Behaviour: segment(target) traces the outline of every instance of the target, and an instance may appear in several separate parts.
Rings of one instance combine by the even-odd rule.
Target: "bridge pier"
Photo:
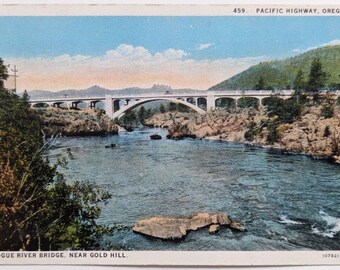
[[[90,101],[89,104],[89,108],[91,109],[95,109],[96,103],[99,101]]]
[[[211,111],[215,109],[215,95],[213,93],[209,93],[208,91],[207,98],[207,111]]]
[[[114,112],[113,101],[111,96],[110,95],[106,95],[105,98],[104,107],[107,117],[108,115],[111,119]]]

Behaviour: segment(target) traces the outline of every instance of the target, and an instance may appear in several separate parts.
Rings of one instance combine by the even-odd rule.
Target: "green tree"
[[[293,82],[293,88],[295,91],[295,93],[300,93],[305,89],[306,85],[306,83],[304,78],[304,74],[302,70],[300,69],[297,74]]]
[[[299,101],[295,98],[294,97],[286,100],[273,96],[274,97],[267,98],[264,100],[264,104],[267,108],[269,117],[270,116],[277,116],[277,120],[281,123],[290,123],[297,119],[301,115],[302,107],[302,106]]]
[[[255,90],[264,90],[265,88],[265,80],[263,76],[261,76],[258,81],[256,85],[255,86]]]
[[[311,66],[307,84],[307,91],[314,93],[318,93],[318,92],[321,88],[325,86],[325,84],[327,77],[327,73],[323,71],[323,70],[322,64],[320,58],[315,58],[312,63]]]
[[[236,108],[236,104],[235,100],[234,100],[230,98],[220,98],[216,100],[216,106],[221,108],[225,108],[227,110],[232,110]]]
[[[28,102],[30,98],[30,96],[28,94],[27,90],[24,90],[24,92],[22,98],[23,100]]]
[[[132,130],[137,126],[138,121],[138,117],[135,111],[133,110],[128,110],[122,118],[120,119],[119,124],[120,125],[124,127],[126,129],[131,131]]]
[[[141,106],[138,112],[138,119],[141,124],[144,124],[144,122],[146,118],[146,111],[144,106]]]
[[[237,102],[237,106],[240,108],[248,108],[252,107],[256,109],[258,108],[259,104],[259,100],[255,98],[251,97],[241,97]]]
[[[149,118],[154,114],[151,108],[149,108],[148,110],[147,108],[145,115],[145,119],[148,119]]]
[[[160,107],[159,109],[161,113],[165,113],[166,111],[166,109],[163,103],[162,104],[161,102]]]
[[[4,64],[4,62],[2,58],[0,58],[0,89],[4,88],[4,81],[7,80],[8,77],[8,73],[7,68]]]
[[[168,107],[168,111],[176,111],[178,108],[177,104],[173,102],[170,102]]]

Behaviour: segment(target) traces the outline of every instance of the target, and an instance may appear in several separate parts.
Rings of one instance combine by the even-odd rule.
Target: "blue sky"
[[[136,46],[143,46],[153,53],[170,48],[185,50],[194,58],[205,58],[240,57],[266,55],[270,57],[280,57],[288,55],[293,49],[310,47],[319,45],[335,39],[340,39],[340,18],[334,17],[0,17],[0,24],[2,29],[0,45],[0,51],[3,57],[57,56],[63,54],[69,54],[100,55],[121,44],[130,44]],[[196,46],[208,43],[215,44],[208,49],[200,52],[195,51]]]
[[[44,69],[52,65],[55,58],[66,55],[70,57],[69,63],[64,62],[65,67],[69,64],[75,67],[72,57],[79,56],[90,57],[98,62],[108,51],[115,50],[123,44],[133,47],[132,52],[130,47],[128,54],[134,53],[133,61],[137,61],[135,48],[142,48],[155,57],[159,52],[164,56],[169,48],[177,53],[172,63],[182,61],[187,67],[190,60],[202,63],[228,59],[240,59],[244,61],[244,65],[228,73],[228,70],[211,80],[206,79],[206,84],[192,86],[202,89],[211,83],[231,75],[261,60],[288,57],[312,47],[316,47],[340,39],[340,17],[0,17],[1,32],[0,45],[0,56],[6,60],[20,64],[24,77],[27,72],[28,61],[40,59],[53,62],[44,65]],[[133,79],[130,86],[146,86],[153,83],[137,80],[135,84]],[[120,56],[119,61],[127,60],[125,51],[118,50]],[[54,89],[65,87],[87,87],[83,85],[69,85],[50,87]],[[174,80],[163,78],[156,82],[173,84]],[[98,76],[89,83],[99,84],[103,79]],[[116,83],[106,87],[123,87],[128,85]],[[49,72],[61,72],[60,64]],[[35,86],[31,84],[30,88],[38,87],[43,88],[42,84]],[[189,82],[185,82],[182,87],[189,86]],[[89,69],[89,59],[86,63]],[[111,66],[111,71],[117,70]],[[34,76],[31,70],[30,77]],[[171,68],[172,73],[178,77]],[[169,68],[169,62],[165,67]],[[66,68],[64,72],[69,73]],[[150,78],[155,79],[156,75]],[[181,86],[178,82],[177,87]]]

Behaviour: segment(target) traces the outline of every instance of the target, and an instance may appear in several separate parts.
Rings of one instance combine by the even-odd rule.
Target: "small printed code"
[[[325,253],[321,256],[324,258],[340,258],[340,254],[338,253]]]

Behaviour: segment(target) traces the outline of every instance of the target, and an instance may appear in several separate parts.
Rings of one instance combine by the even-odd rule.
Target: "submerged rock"
[[[115,148],[116,146],[117,145],[112,143],[109,145],[105,145],[105,148]]]
[[[153,140],[161,140],[162,138],[162,136],[157,134],[152,134],[154,135],[150,135],[150,139]]]
[[[210,225],[209,232],[215,233],[219,230],[220,226],[227,226],[235,230],[244,231],[245,227],[241,224],[237,222],[233,222],[227,214],[223,213],[216,213],[212,214],[206,213],[200,213],[188,218],[162,217],[153,217],[149,219],[144,219],[137,222],[133,227],[133,231],[145,235],[158,238],[163,239],[169,240],[180,239],[187,235],[188,231],[194,231],[201,228],[206,227]]]

